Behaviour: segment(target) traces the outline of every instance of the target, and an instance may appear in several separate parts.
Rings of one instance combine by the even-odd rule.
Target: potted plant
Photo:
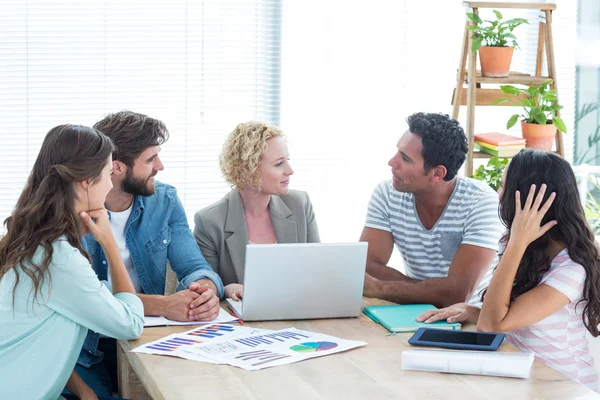
[[[477,168],[473,174],[472,178],[479,180],[485,181],[491,188],[497,191],[500,186],[504,170],[508,164],[509,160],[506,158],[491,157],[487,164],[488,165],[482,165]]]
[[[505,98],[499,99],[493,102],[492,105],[498,104],[502,102],[509,102],[516,106],[520,106],[526,111],[524,115],[516,114],[512,115],[506,125],[507,129],[512,128],[521,116],[522,137],[527,140],[526,146],[532,148],[546,151],[550,151],[556,134],[556,130],[566,133],[567,130],[564,121],[559,117],[555,115],[555,112],[563,107],[557,104],[557,91],[549,88],[550,80],[538,85],[532,85],[525,89],[520,88],[510,85],[501,85],[500,88],[503,93],[510,94],[516,96],[519,101],[518,103],[511,99]]]
[[[467,17],[476,25],[469,25],[468,29],[474,31],[472,36],[473,40],[471,49],[474,53],[479,51],[482,75],[486,77],[508,77],[514,48],[518,48],[516,40],[516,36],[512,33],[515,28],[523,24],[528,24],[527,19],[522,18],[518,18],[502,21],[503,16],[499,11],[493,10],[497,20],[482,20],[477,14],[471,13],[467,13]]]

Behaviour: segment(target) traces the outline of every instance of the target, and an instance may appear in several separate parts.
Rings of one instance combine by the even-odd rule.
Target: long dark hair
[[[549,269],[552,260],[549,248],[552,241],[557,241],[565,244],[570,258],[583,267],[586,273],[583,296],[581,302],[585,302],[583,313],[583,320],[586,327],[593,336],[599,336],[598,325],[600,321],[600,258],[594,235],[586,220],[579,194],[575,176],[569,163],[555,153],[524,149],[515,156],[509,164],[502,194],[500,200],[500,217],[508,232],[502,239],[503,243],[508,243],[512,222],[515,216],[515,192],[519,190],[523,207],[532,184],[536,184],[536,196],[542,184],[546,183],[547,187],[543,200],[542,205],[553,191],[557,196],[540,224],[555,220],[559,223],[528,246],[518,268],[511,294],[511,301],[538,285],[542,277]]]
[[[76,193],[74,183],[90,179],[97,182],[114,148],[109,138],[94,129],[78,125],[62,125],[54,128],[47,133],[26,185],[11,216],[4,220],[7,232],[0,242],[0,280],[9,270],[14,270],[16,276],[13,292],[13,302],[19,280],[19,272],[23,272],[33,281],[34,299],[37,297],[39,289],[46,278],[51,279],[48,269],[52,259],[54,241],[64,235],[69,243],[87,257],[81,243],[82,230],[75,208]],[[34,257],[39,246],[44,250],[40,263],[35,262]]]

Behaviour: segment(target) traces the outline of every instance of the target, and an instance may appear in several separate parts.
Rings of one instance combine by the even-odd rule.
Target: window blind
[[[3,167],[0,171],[0,217],[3,221],[11,212],[34,162],[45,134],[54,126],[65,123],[92,125],[106,113],[127,109],[146,114],[164,121],[172,135],[160,153],[166,169],[158,174],[158,179],[175,186],[191,220],[194,212],[220,198],[228,189],[221,177],[217,159],[226,135],[240,122],[255,119],[278,124],[280,95],[280,30],[281,6],[279,0],[129,1],[101,0],[82,1],[4,0],[0,5],[0,153]]]

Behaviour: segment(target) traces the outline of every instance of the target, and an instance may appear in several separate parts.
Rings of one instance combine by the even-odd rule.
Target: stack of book
[[[479,151],[488,153],[488,154],[502,158],[512,157],[524,148],[526,143],[525,139],[496,132],[489,133],[475,134],[474,149]]]

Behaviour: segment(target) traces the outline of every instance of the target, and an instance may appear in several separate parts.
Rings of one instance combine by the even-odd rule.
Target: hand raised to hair
[[[555,192],[551,193],[542,206],[541,203],[547,188],[546,184],[542,184],[537,195],[535,195],[536,186],[532,185],[526,200],[525,205],[521,209],[521,194],[517,190],[515,194],[515,216],[511,226],[510,240],[527,245],[539,238],[547,232],[558,223],[556,220],[550,221],[542,226],[541,223],[545,215],[548,211],[556,196]]]

